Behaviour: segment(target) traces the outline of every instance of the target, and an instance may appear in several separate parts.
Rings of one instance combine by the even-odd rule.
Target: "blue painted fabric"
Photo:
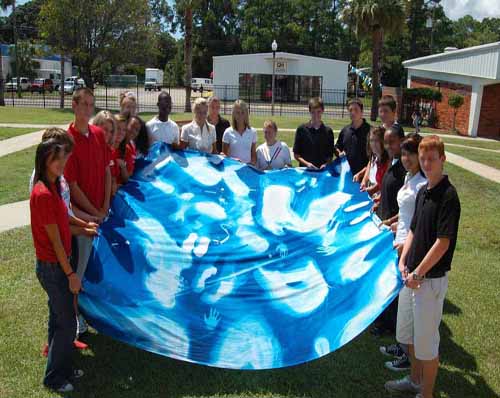
[[[164,143],[156,143],[146,158],[137,159],[135,176],[115,195],[109,218],[104,222],[96,239],[84,280],[84,291],[80,296],[80,307],[86,318],[99,332],[142,349],[185,361],[217,367],[240,369],[263,369],[284,367],[310,361],[330,353],[350,341],[365,329],[398,294],[401,284],[390,230],[380,230],[370,210],[372,202],[353,180],[346,160],[334,162],[325,172],[315,172],[297,168],[263,173],[231,159],[188,151],[171,151]]]

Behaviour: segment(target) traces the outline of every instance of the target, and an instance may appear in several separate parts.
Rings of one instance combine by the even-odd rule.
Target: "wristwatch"
[[[425,276],[421,276],[417,274],[414,272],[412,273],[413,277],[412,276],[413,280],[418,281],[423,281],[425,278]]]

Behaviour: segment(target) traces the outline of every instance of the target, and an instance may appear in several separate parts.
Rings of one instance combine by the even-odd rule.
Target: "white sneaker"
[[[423,395],[419,393],[414,397],[417,398],[423,398]]]
[[[84,318],[81,314],[79,314],[78,319],[78,326],[77,331],[78,335],[81,335],[87,332],[88,330],[88,326]]]
[[[420,393],[420,386],[416,384],[411,381],[410,376],[407,376],[401,379],[389,381],[385,383],[385,389],[390,392],[403,392]]]
[[[74,391],[74,388],[72,384],[68,382],[64,384],[59,388],[56,391],[60,393],[66,393]]]

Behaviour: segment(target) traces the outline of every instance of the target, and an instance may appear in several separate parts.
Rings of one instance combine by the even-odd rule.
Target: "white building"
[[[60,79],[61,74],[60,55],[48,55],[44,56],[32,58],[39,63],[39,67],[36,71],[38,77],[56,80]],[[0,44],[1,61],[2,61],[3,78],[5,79],[9,76],[13,77],[13,72],[11,66],[12,59],[9,53],[10,45]],[[65,76],[68,77],[73,75],[72,63],[70,58],[66,58],[65,65]]]
[[[282,52],[277,52],[275,63],[275,97],[276,101],[295,102],[307,101],[311,96],[322,96],[326,103],[341,102],[347,86],[349,62]],[[215,93],[218,97],[233,100],[240,98],[245,99],[249,97],[255,100],[270,101],[273,67],[273,53],[250,54],[221,56],[213,56],[213,81]]]
[[[458,50],[453,48],[443,53],[409,60],[402,63],[408,71],[407,87],[430,87],[440,90],[443,95],[442,101],[437,104],[438,128],[451,128],[453,115],[453,110],[448,105],[448,97],[452,94],[457,93],[463,96],[465,100],[464,104],[459,110],[457,116],[457,128],[461,133],[473,136],[486,136],[500,139],[500,42],[487,44]]]

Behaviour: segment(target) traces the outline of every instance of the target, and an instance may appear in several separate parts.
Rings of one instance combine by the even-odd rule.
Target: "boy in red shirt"
[[[72,106],[75,117],[74,122],[68,127],[68,132],[74,139],[74,149],[67,161],[64,176],[70,187],[71,202],[87,213],[97,218],[100,223],[107,215],[109,210],[111,189],[110,152],[102,129],[89,123],[94,111],[94,96],[91,90],[84,87],[76,90],[73,95]],[[74,256],[77,264],[77,274],[82,280],[86,269],[92,246],[92,238],[82,235],[77,236],[78,250],[77,256]],[[79,316],[79,334],[84,333],[87,328],[83,318]]]

